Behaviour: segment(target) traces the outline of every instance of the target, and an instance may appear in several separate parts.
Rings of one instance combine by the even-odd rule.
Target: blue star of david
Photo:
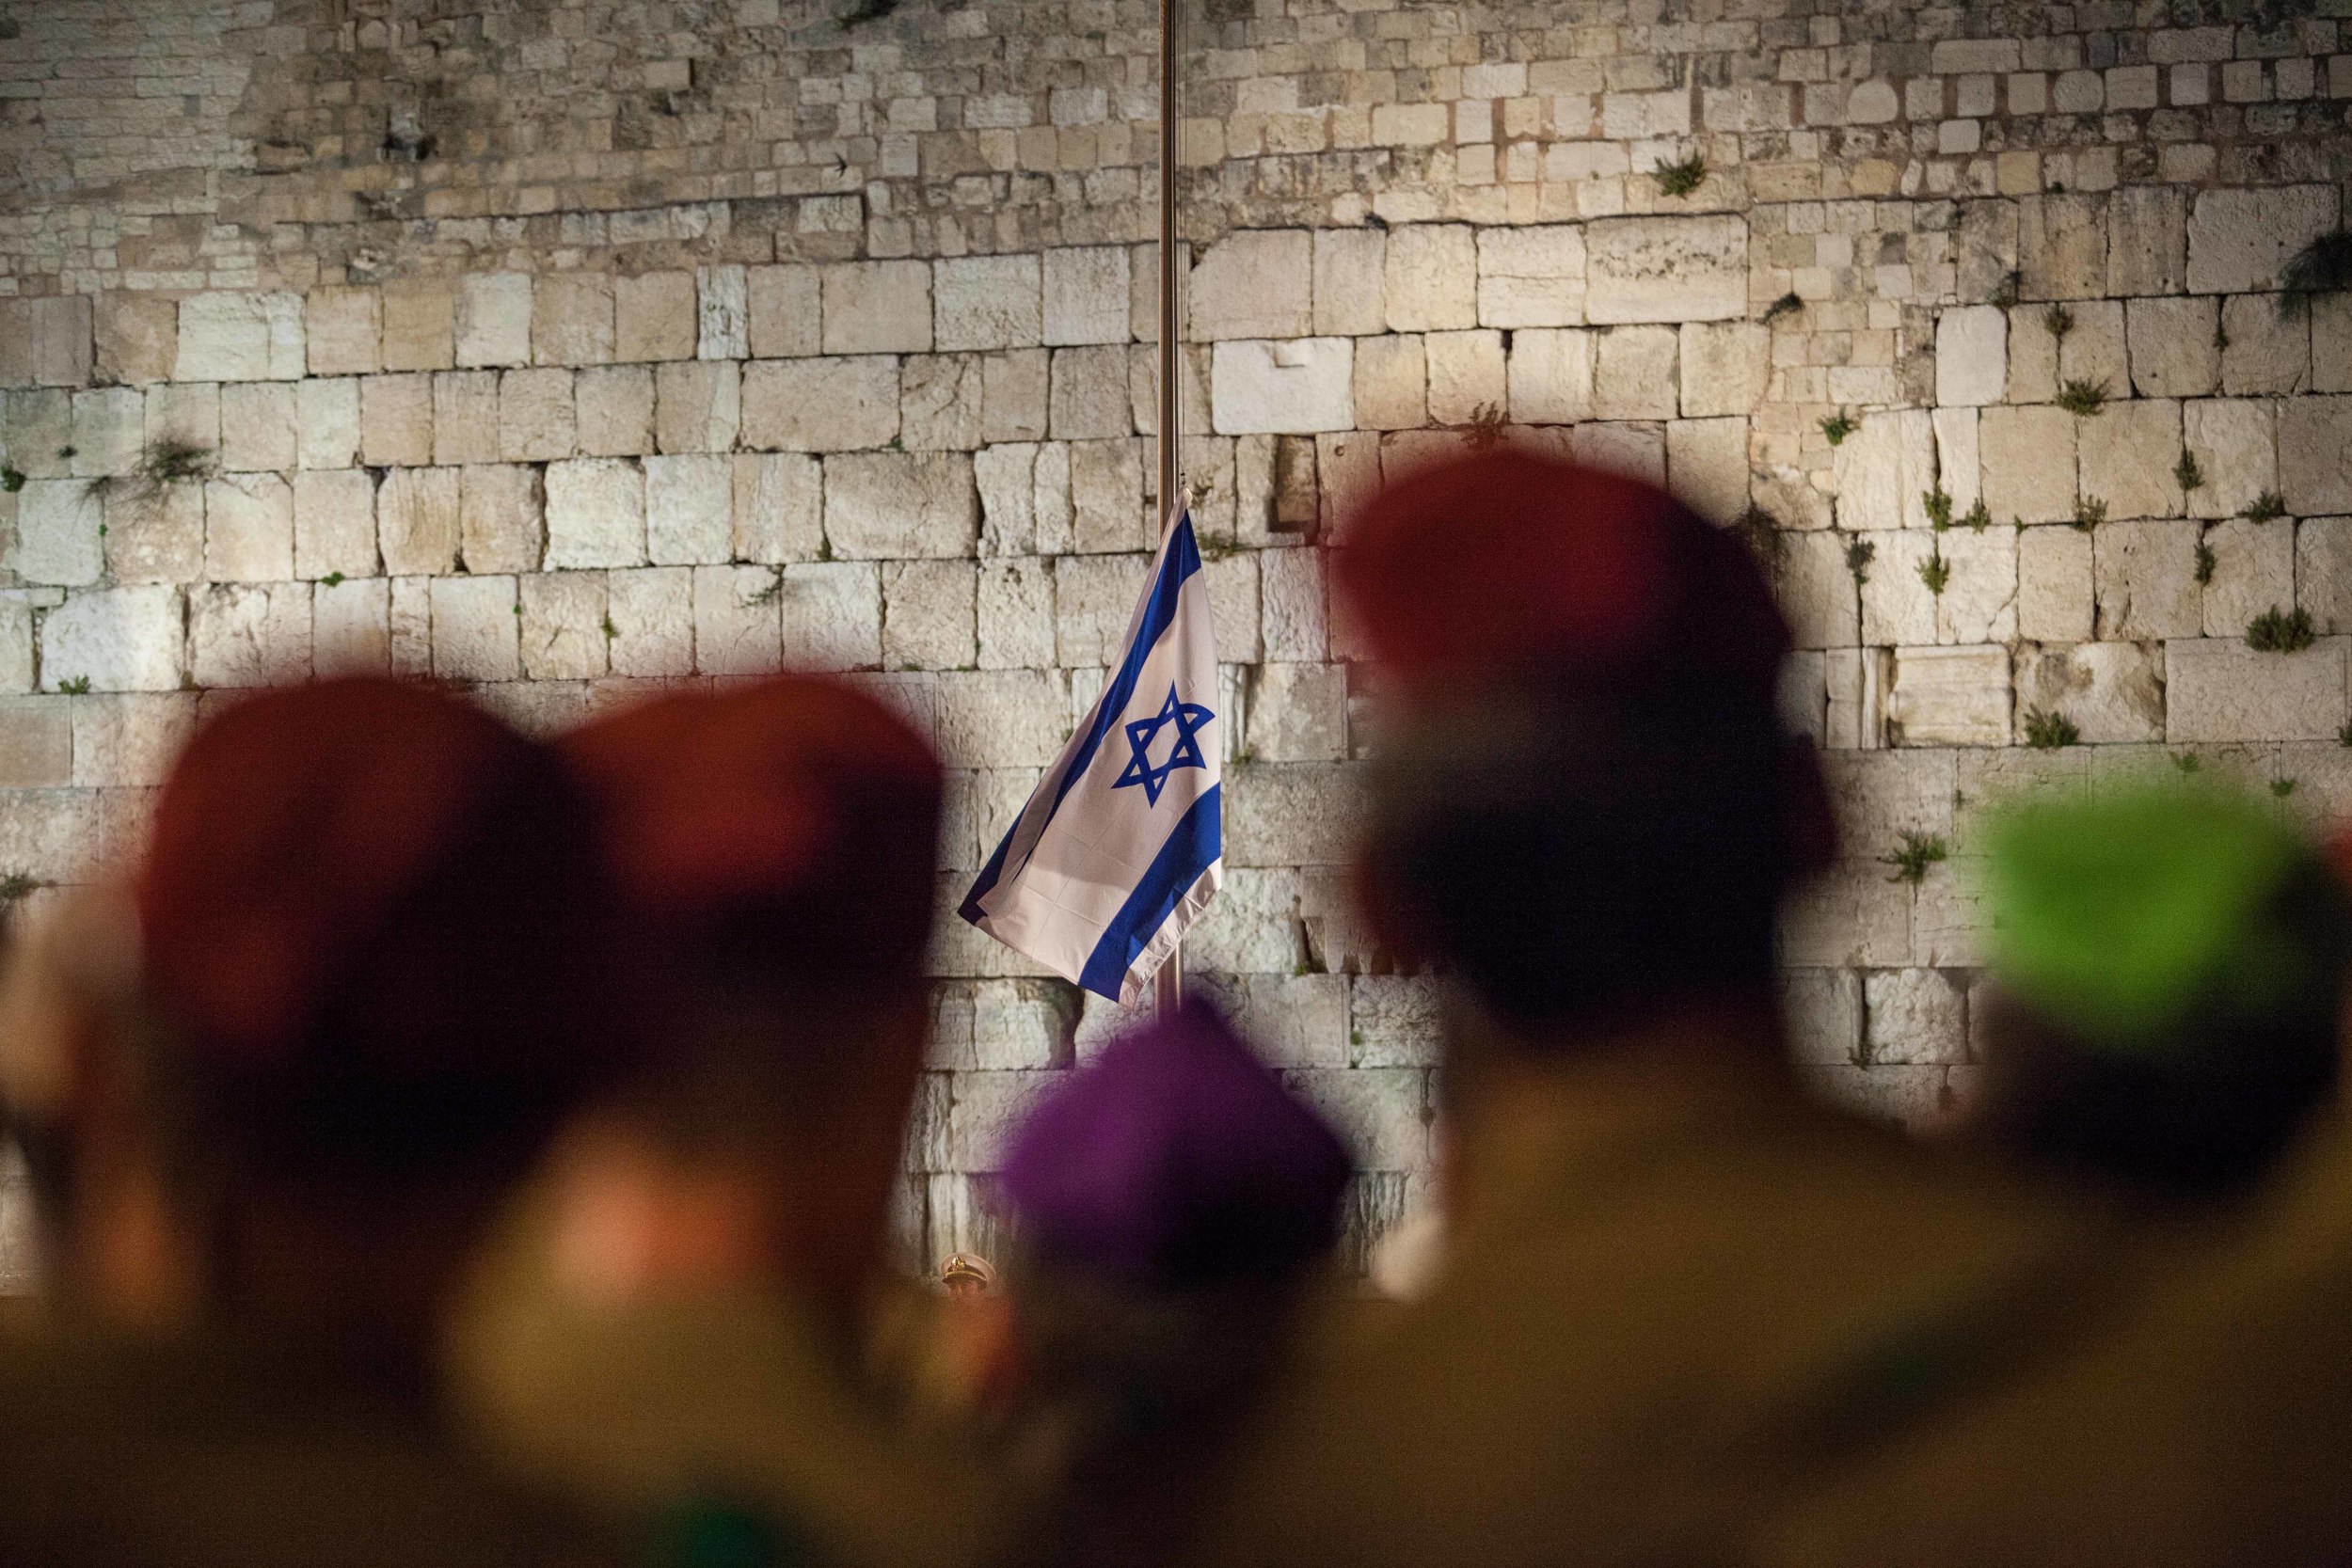
[[[1113,785],[1114,789],[1141,784],[1151,804],[1155,806],[1171,772],[1181,768],[1207,768],[1198,733],[1216,717],[1206,705],[1180,702],[1171,684],[1165,706],[1154,717],[1123,725],[1131,749],[1131,759]],[[1165,761],[1155,766],[1150,759],[1150,750],[1162,730],[1171,725],[1175,726],[1176,739]]]

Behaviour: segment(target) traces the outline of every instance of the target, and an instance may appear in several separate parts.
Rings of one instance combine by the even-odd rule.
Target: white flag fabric
[[[959,912],[996,940],[1096,993],[1132,1006],[1222,881],[1220,700],[1210,608],[1194,529],[1187,512],[1168,530],[1104,690],[977,879]]]

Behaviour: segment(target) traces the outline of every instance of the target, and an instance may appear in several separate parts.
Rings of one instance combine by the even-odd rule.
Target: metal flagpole
[[[1159,254],[1160,261],[1157,492],[1163,510],[1162,538],[1174,526],[1182,502],[1180,470],[1181,347],[1177,221],[1180,26],[1182,0],[1162,0]],[[1179,940],[1155,976],[1154,1014],[1163,1018],[1173,1013],[1182,1003],[1183,943]]]

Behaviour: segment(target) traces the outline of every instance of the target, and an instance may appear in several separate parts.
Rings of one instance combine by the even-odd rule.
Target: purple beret
[[[1293,1096],[1213,1009],[1198,1005],[1118,1038],[1032,1113],[1011,1142],[1002,1189],[1024,1237],[1045,1258],[1130,1283],[1164,1288],[1279,1276],[1311,1260],[1336,1241],[1340,1199],[1351,1171],[1346,1150],[1329,1127]]]

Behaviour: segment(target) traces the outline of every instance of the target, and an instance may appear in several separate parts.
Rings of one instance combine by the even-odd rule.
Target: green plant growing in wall
[[[2312,618],[2308,610],[2298,608],[2288,613],[2275,604],[2249,623],[2245,638],[2247,646],[2256,651],[2284,653],[2299,652],[2312,646],[2316,636]]]
[[[2058,406],[2081,418],[2095,417],[2101,413],[2109,395],[2108,382],[2103,377],[2095,381],[2083,378],[2072,378],[2063,383],[2055,401]]]
[[[1979,498],[1963,518],[1963,523],[1974,532],[1983,533],[1992,522],[1992,516],[1984,501]]]
[[[94,500],[120,502],[138,509],[153,506],[171,484],[210,478],[217,468],[215,451],[200,443],[175,436],[163,436],[149,444],[130,470],[123,474],[95,478],[87,483],[87,492]]]
[[[1661,157],[1655,162],[1653,171],[1662,196],[1673,198],[1686,196],[1698,189],[1708,172],[1707,161],[1702,154],[1694,151],[1683,159],[1671,162]]]
[[[1845,554],[1846,563],[1858,588],[1868,581],[1868,569],[1875,557],[1875,546],[1873,542],[1858,538],[1849,542]]]
[[[746,608],[763,606],[775,602],[780,596],[784,579],[783,570],[779,567],[771,569],[770,579],[767,583],[740,601]]]
[[[1484,452],[1492,450],[1501,443],[1506,428],[1506,413],[1501,405],[1493,403],[1481,403],[1472,411],[1470,422],[1463,429],[1462,437],[1465,447],[1473,452]]]
[[[2195,579],[2201,586],[2211,585],[2217,566],[2217,558],[2215,549],[2207,540],[2201,538],[2196,546],[2195,557]]]
[[[2044,312],[2043,325],[2054,340],[2061,342],[2072,331],[2076,324],[2070,309],[2062,304],[2054,304]]]
[[[2066,715],[2038,707],[2028,707],[2023,721],[2027,746],[2039,750],[2056,750],[2078,744],[2080,737],[2079,727]]]
[[[2207,481],[2193,451],[2185,450],[2174,470],[2174,478],[2184,492],[2192,492],[2202,487]]]
[[[2011,309],[2018,305],[2021,299],[2023,277],[2021,270],[2012,269],[2005,273],[1990,296],[1990,303],[2005,309]]]
[[[2291,776],[2271,781],[2270,789],[2275,798],[2284,799],[2294,795],[2298,781]]]
[[[2184,775],[2192,775],[2201,772],[2202,760],[2198,754],[2190,752],[2173,753],[2171,759],[2178,772]]]
[[[1859,428],[1859,423],[1848,411],[1842,409],[1820,420],[1820,427],[1832,447],[1836,447]]]
[[[2337,736],[2340,745],[2348,748],[2352,748],[2352,723],[2348,723],[2339,729]]]
[[[608,642],[617,640],[618,632],[616,626],[609,613],[603,617],[601,624],[602,634]]]
[[[2340,230],[2314,237],[2291,258],[2281,275],[2281,292],[2277,307],[2281,317],[2288,316],[2321,294],[2340,293],[2352,288],[2352,232]]]
[[[24,473],[13,467],[0,467],[0,492],[16,493],[22,490],[26,481]]]
[[[91,688],[90,676],[85,675],[78,675],[62,679],[57,684],[57,690],[65,694],[75,695],[88,694]]]
[[[1760,319],[1762,324],[1769,326],[1786,317],[1798,314],[1804,309],[1804,301],[1799,294],[1792,291],[1783,294],[1767,309]]]
[[[1932,595],[1941,596],[1948,585],[1950,575],[1949,563],[1941,554],[1939,548],[1918,565],[1917,570],[1920,580]]]
[[[1948,860],[1948,847],[1942,836],[1904,831],[1899,836],[1899,843],[1892,853],[1878,857],[1880,863],[1893,867],[1895,871],[1886,879],[1891,882],[1907,883],[1915,887],[1923,882],[1930,867]]]
[[[2079,531],[2089,532],[2107,520],[2109,509],[2107,501],[2104,498],[2087,496],[2077,499],[2071,526]]]
[[[0,904],[14,906],[38,890],[56,885],[24,871],[13,871],[0,877]]]
[[[1949,529],[1953,521],[1954,510],[1953,499],[1939,483],[1931,489],[1921,493],[1922,507],[1930,520],[1932,530],[1939,533]]]
[[[2260,493],[2245,514],[2247,520],[2257,523],[2274,521],[2287,515],[2283,498],[2279,492],[2266,490]]]

